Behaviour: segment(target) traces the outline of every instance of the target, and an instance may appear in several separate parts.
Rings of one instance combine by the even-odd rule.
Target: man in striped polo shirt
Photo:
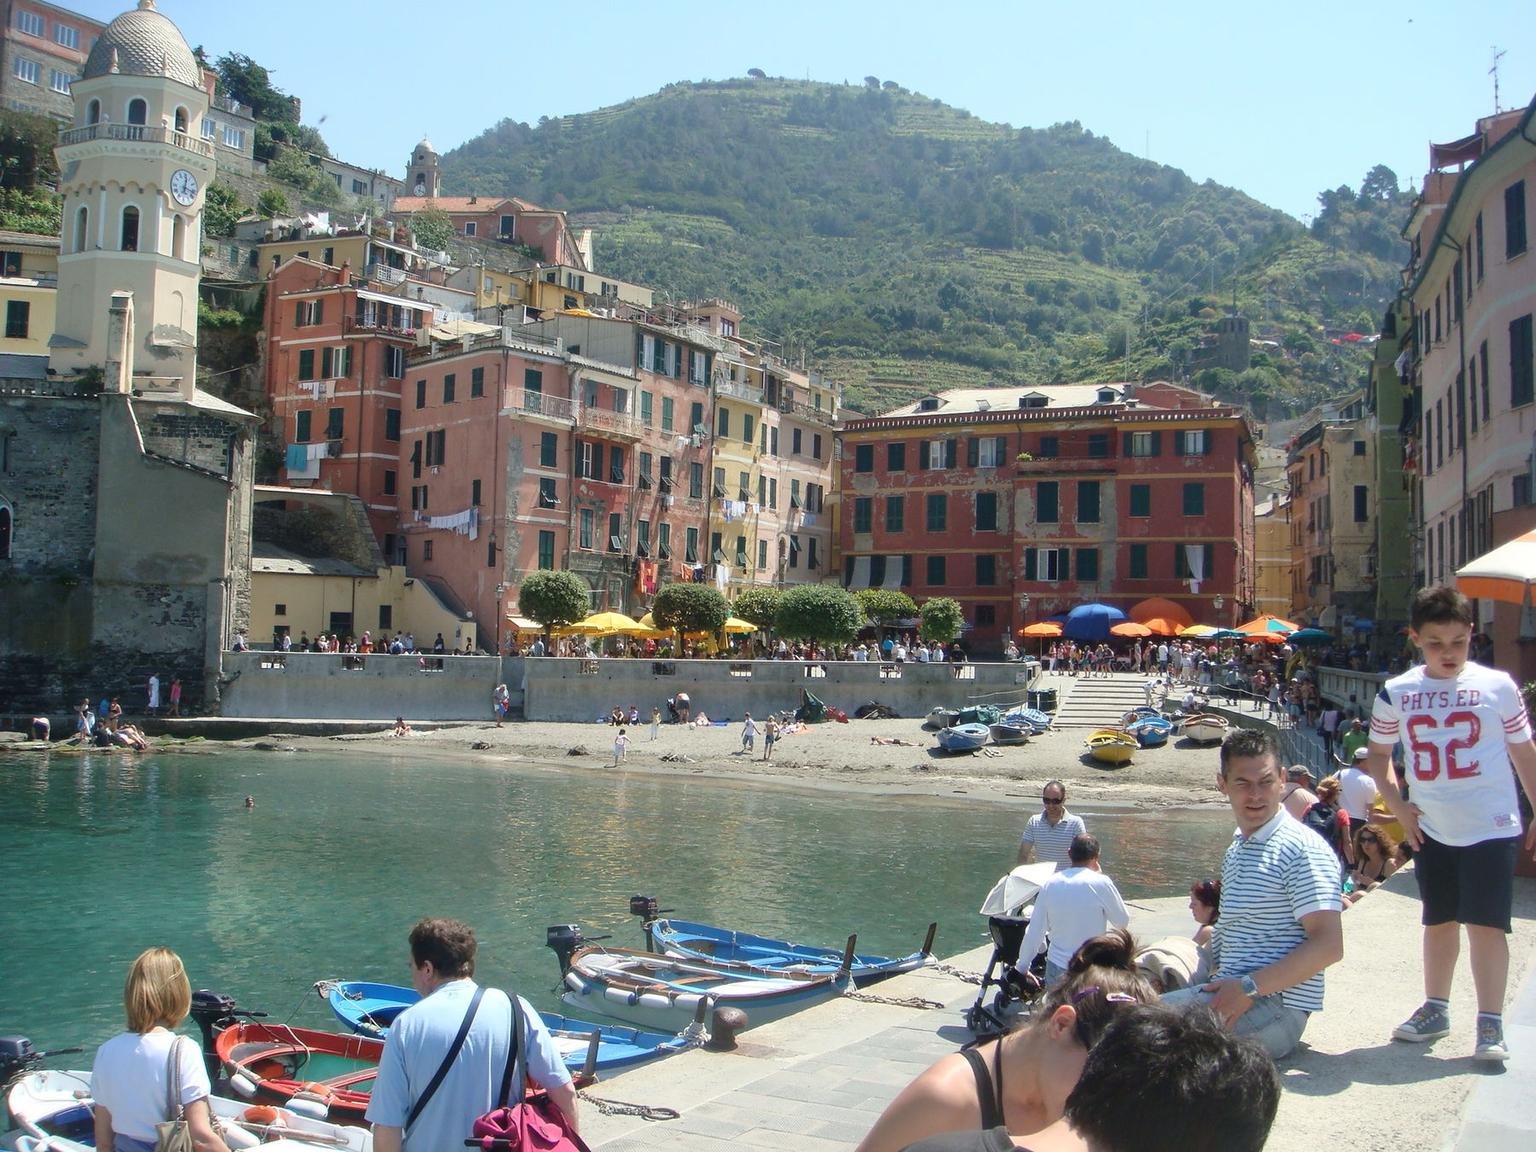
[[[1168,994],[1168,1002],[1195,1001],[1208,1004],[1237,1034],[1253,1036],[1276,1060],[1290,1053],[1299,1041],[1310,1014],[1323,1008],[1323,970],[1343,957],[1338,861],[1325,841],[1288,814],[1280,803],[1285,784],[1277,740],[1269,730],[1237,729],[1222,742],[1218,786],[1232,806],[1238,828],[1223,860],[1220,911],[1213,938],[1213,979],[1204,985]]]
[[[1046,781],[1042,791],[1044,812],[1031,816],[1021,837],[1017,858],[1017,865],[1028,864],[1032,849],[1041,862],[1052,862],[1063,868],[1070,864],[1070,851],[1073,840],[1078,836],[1087,834],[1086,825],[1081,818],[1067,811],[1065,785],[1059,780]]]

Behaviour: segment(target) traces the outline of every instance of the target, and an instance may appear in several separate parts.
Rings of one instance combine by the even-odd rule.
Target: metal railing
[[[639,436],[641,429],[635,417],[627,413],[622,413],[590,407],[585,407],[582,412],[582,419],[584,426],[596,430],[628,436]]]
[[[572,400],[517,388],[506,389],[503,408],[515,413],[555,420],[574,421],[577,408]]]
[[[756,404],[761,404],[765,402],[765,395],[764,388],[760,385],[752,385],[736,381],[728,377],[722,376],[717,382],[715,388],[717,395],[733,398]]]
[[[61,131],[58,145],[65,146],[101,139],[118,141],[164,143],[209,158],[214,156],[213,145],[188,133],[157,126],[114,123],[100,123]]]

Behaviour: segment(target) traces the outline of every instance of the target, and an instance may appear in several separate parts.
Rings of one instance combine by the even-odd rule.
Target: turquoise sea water
[[[643,947],[639,923],[627,913],[631,893],[651,893],[679,916],[812,943],[838,945],[856,929],[861,951],[905,954],[918,948],[929,920],[939,920],[938,956],[984,944],[986,920],[975,912],[992,883],[1011,866],[1028,801],[1020,807],[739,787],[711,782],[629,777],[606,772],[412,761],[409,757],[231,752],[208,755],[0,757],[0,844],[7,880],[0,902],[0,1034],[27,1034],[39,1048],[98,1043],[122,1027],[121,990],[128,963],[146,946],[165,943],[183,954],[194,986],[216,988],[281,1020],[329,1029],[341,1027],[310,987],[325,976],[408,983],[406,934],[421,915],[457,915],[478,931],[481,979],[518,988],[538,1007],[556,1008],[557,963],[543,944],[546,925],[573,923],[624,946]],[[1105,866],[1127,897],[1173,894],[1213,872],[1232,829],[1222,814],[1184,813],[1091,816],[1090,827],[1103,840]]]

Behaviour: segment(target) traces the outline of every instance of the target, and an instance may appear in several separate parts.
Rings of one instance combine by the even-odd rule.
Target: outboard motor
[[[41,1059],[28,1038],[14,1035],[0,1037],[0,1088],[6,1087],[26,1072]]]
[[[211,1081],[216,1081],[221,1073],[221,1063],[217,1054],[215,1041],[218,1034],[243,1018],[263,1018],[267,1013],[246,1011],[238,1008],[233,997],[207,989],[193,991],[190,1014],[200,1029],[205,1066]]]
[[[570,969],[571,959],[575,951],[586,943],[579,926],[573,924],[548,926],[546,932],[546,946],[555,952],[559,963],[562,979]]]
[[[662,915],[670,913],[673,909],[659,909],[659,902],[655,897],[647,895],[631,895],[629,902],[629,910],[631,914],[642,918],[645,934],[646,950],[655,951],[654,939],[651,928],[652,922]]]

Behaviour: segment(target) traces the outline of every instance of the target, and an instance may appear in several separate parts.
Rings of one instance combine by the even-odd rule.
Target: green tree
[[[853,593],[868,620],[877,624],[886,624],[896,620],[915,618],[918,613],[917,606],[910,596],[896,589],[874,588],[864,588]]]
[[[61,227],[62,199],[44,189],[2,188],[0,192],[0,228],[8,230],[46,236],[58,237]]]
[[[214,65],[221,91],[226,95],[251,108],[255,119],[285,123],[295,123],[294,108],[290,97],[272,84],[268,70],[244,54],[230,53],[218,58]]]
[[[666,584],[657,594],[653,603],[651,614],[658,628],[672,631],[717,633],[722,629],[729,614],[729,606],[723,594],[712,585],[674,582]]]
[[[765,629],[773,627],[782,600],[783,594],[781,590],[769,587],[754,587],[740,593],[731,605],[731,612],[738,617]]]
[[[53,150],[58,140],[58,123],[49,117],[16,111],[0,111],[0,186],[9,189],[31,190],[42,184],[51,184],[58,176]]]
[[[453,222],[446,212],[440,209],[430,208],[412,213],[410,226],[418,244],[425,248],[440,251],[445,250],[455,233]]]
[[[920,613],[921,622],[919,632],[921,638],[931,642],[936,640],[942,643],[948,643],[956,639],[962,632],[964,621],[963,611],[958,601],[948,597],[934,597],[923,603]]]
[[[244,210],[237,190],[230,186],[213,182],[206,191],[203,220],[205,235],[215,238],[225,238],[233,235],[237,223]]]
[[[288,197],[280,188],[267,188],[259,195],[257,203],[257,211],[264,219],[288,214],[290,210],[290,205]]]
[[[303,191],[309,191],[320,171],[304,153],[288,145],[279,145],[275,157],[268,165],[267,174],[269,178],[288,184]]]
[[[865,623],[864,612],[854,595],[838,586],[829,584],[803,584],[784,592],[775,624],[776,629],[781,635],[795,639],[808,639],[833,643],[844,643],[854,638]]]
[[[588,616],[591,602],[591,588],[576,572],[541,570],[527,575],[519,590],[519,613],[543,625],[546,635],[552,627],[576,622]]]

